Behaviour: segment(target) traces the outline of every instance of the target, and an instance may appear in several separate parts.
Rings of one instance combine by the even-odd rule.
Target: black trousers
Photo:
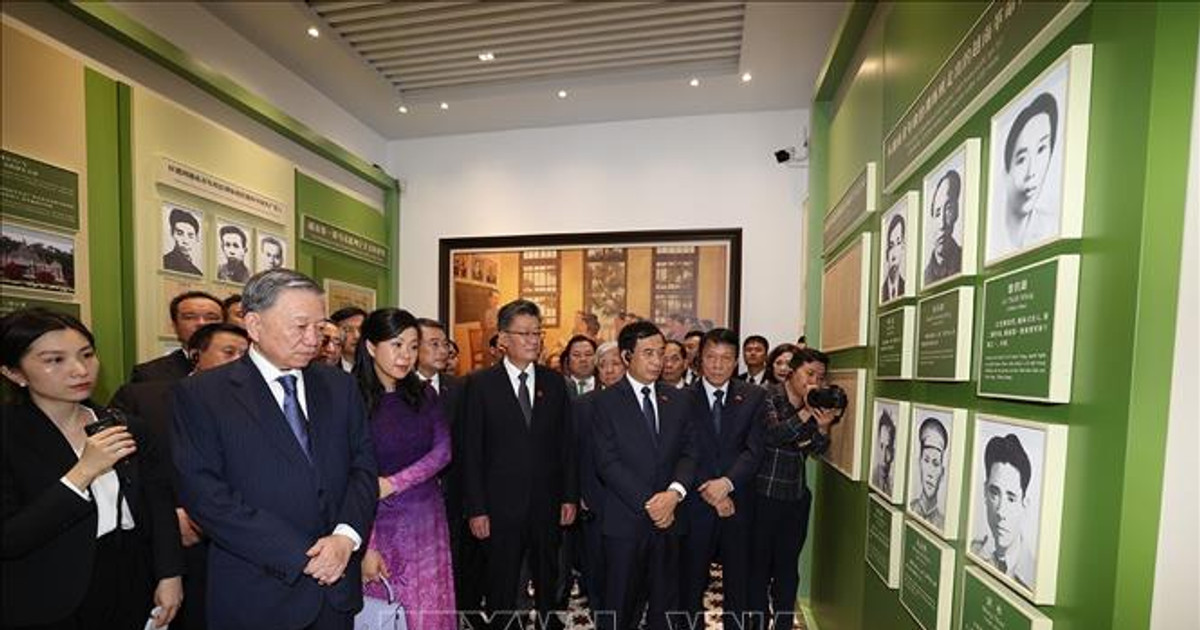
[[[171,623],[171,627],[183,630],[207,630],[206,611],[207,558],[209,543],[208,539],[202,539],[199,543],[184,549],[185,573],[183,577],[184,601],[175,618]]]
[[[535,591],[535,608],[544,614],[556,609],[555,592],[560,529],[556,520],[545,518],[530,518],[523,522],[506,522],[492,519],[490,536],[486,541],[486,609],[492,616],[490,627],[501,630],[517,628],[512,621],[512,613],[517,611],[517,595],[520,585],[522,558],[526,558],[532,575]]]
[[[354,614],[336,610],[329,606],[328,603],[323,601],[317,617],[317,618],[302,630],[352,630],[354,623]]]
[[[604,544],[606,563],[606,584],[604,602],[615,614],[597,614],[597,627],[601,630],[636,630],[641,618],[641,603],[648,603],[647,626],[649,630],[667,630],[672,627],[687,628],[686,619],[679,618],[679,537],[656,531],[648,531],[635,539],[604,537]],[[672,619],[668,619],[668,613],[672,613]]]
[[[750,612],[755,619],[772,620],[770,609],[774,610],[774,627],[778,630],[791,630],[794,624],[795,604],[799,583],[798,559],[806,538],[812,497],[806,489],[802,498],[796,501],[783,501],[756,494],[754,521],[752,529],[750,579],[748,584]]]
[[[580,566],[582,588],[585,592],[588,599],[588,603],[593,612],[607,609],[604,595],[605,587],[606,563],[603,546],[602,524],[597,513],[592,512],[592,517],[580,523],[580,535],[579,540],[582,548]]]
[[[719,560],[722,566],[723,612],[725,630],[735,630],[746,626],[731,619],[749,611],[748,588],[750,568],[750,542],[754,498],[754,494],[748,492],[748,499],[736,501],[736,514],[727,518],[720,518],[705,504],[703,517],[690,519],[688,534],[683,537],[680,556],[681,574],[681,607],[696,615],[704,613],[703,599],[709,583],[709,569],[711,562]],[[703,627],[702,621],[695,627]]]
[[[88,590],[78,608],[65,618],[57,622],[21,627],[30,630],[143,630],[153,605],[153,589],[146,548],[133,532],[117,530],[97,539],[92,575]],[[48,584],[47,588],[52,589],[54,585]]]

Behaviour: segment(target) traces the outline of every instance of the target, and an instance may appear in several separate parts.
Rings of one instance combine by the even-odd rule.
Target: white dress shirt
[[[78,488],[64,476],[59,480],[66,486],[86,501],[95,501],[97,513],[97,539],[115,530],[117,522],[117,503],[120,492],[120,482],[116,472],[111,467],[108,471],[95,478],[86,490]],[[135,526],[126,497],[121,496],[121,530],[132,530]],[[97,418],[92,410],[85,407],[84,409],[91,417],[86,423],[96,422]],[[78,458],[82,455],[82,450],[77,450],[72,448]]]
[[[351,373],[353,368],[353,362],[346,360],[343,356],[340,359],[340,365],[342,370],[348,373]]]
[[[573,376],[569,378],[577,394],[585,394],[595,390],[595,376],[590,376],[583,379],[577,379]]]
[[[756,385],[763,385],[765,378],[766,370],[765,368],[756,373],[747,372],[746,382]]]
[[[535,404],[534,388],[536,371],[533,363],[528,364],[524,371],[517,368],[506,356],[503,360],[503,364],[508,376],[515,395],[519,402],[519,394],[520,382],[519,375],[523,372],[527,374],[526,385],[529,391],[531,407]]]
[[[273,364],[257,350],[257,346],[252,344],[248,353],[249,357],[264,379],[275,401],[282,411],[285,393],[282,384],[278,379],[285,375],[292,375],[296,377],[296,393],[299,404],[307,421],[311,422],[307,406],[307,400],[304,376],[300,369],[281,370]],[[350,539],[354,544],[353,550],[357,551],[361,545],[363,539],[352,527],[344,523],[339,523],[334,529],[332,533],[342,535]]]
[[[640,410],[644,406],[643,401],[645,397],[641,391],[645,387],[651,388],[648,395],[654,410],[656,424],[655,429],[656,433],[660,433],[660,416],[656,391],[655,383],[642,383],[627,373],[626,377],[633,390],[636,399]],[[687,491],[683,484],[675,480],[668,486],[668,490],[672,490],[679,494],[681,500],[686,497]]]
[[[427,377],[418,371],[418,377],[424,382],[430,385],[436,394],[440,395],[440,373],[435,372],[432,377]]]

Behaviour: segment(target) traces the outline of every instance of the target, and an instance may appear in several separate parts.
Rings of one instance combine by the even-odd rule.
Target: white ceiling
[[[832,2],[458,2],[334,2],[310,0],[310,4],[295,2],[213,2],[200,5],[388,139],[669,116],[808,107],[814,84],[846,5]],[[493,51],[496,60],[484,62],[477,55]],[[322,33],[315,39],[305,34],[312,25]],[[750,83],[740,81],[743,72],[753,73]],[[407,115],[396,111],[401,103],[409,108]],[[688,85],[691,78],[699,78],[699,88]],[[566,89],[568,97],[560,100],[557,91]]]

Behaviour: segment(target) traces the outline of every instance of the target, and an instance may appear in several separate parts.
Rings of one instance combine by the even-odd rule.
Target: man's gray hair
[[[260,272],[251,277],[247,282],[242,293],[242,303],[245,313],[256,312],[262,312],[273,306],[281,292],[285,290],[294,289],[311,291],[320,295],[324,294],[323,289],[311,278],[294,270],[283,268],[278,268]]]

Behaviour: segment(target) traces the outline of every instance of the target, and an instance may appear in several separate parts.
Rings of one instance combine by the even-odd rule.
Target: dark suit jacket
[[[635,538],[654,530],[654,525],[644,508],[645,503],[656,493],[666,490],[672,482],[680,482],[692,494],[697,453],[694,432],[690,418],[691,396],[688,392],[656,386],[658,409],[659,435],[656,441],[649,432],[640,405],[640,394],[635,394],[628,380],[623,379],[612,387],[601,391],[594,400],[595,417],[594,431],[596,466],[607,491],[604,508],[603,532],[606,537]],[[677,507],[675,523],[668,529],[668,533],[683,533],[686,528]]]
[[[161,447],[168,474],[172,482],[172,497],[174,493],[175,471],[170,448],[171,440],[170,436],[173,413],[171,391],[175,384],[175,380],[153,380],[136,383],[128,383],[120,387],[110,401],[110,405],[127,413],[141,418],[152,433]]]
[[[350,375],[325,365],[311,365],[303,370],[312,459],[309,463],[263,377],[249,357],[184,379],[174,388],[173,455],[179,474],[179,492],[184,506],[209,537],[209,625],[214,628],[300,628],[313,622],[323,601],[335,610],[349,613],[361,608],[360,558],[372,528],[378,493],[377,470],[362,400]],[[324,588],[302,572],[308,561],[306,552],[318,538],[329,535],[340,522],[351,526],[363,539],[363,546],[350,560],[344,578]]]
[[[734,487],[735,505],[753,496],[755,476],[763,454],[763,440],[765,405],[765,389],[740,380],[730,380],[726,386],[726,396],[722,411],[721,431],[718,436],[713,421],[707,393],[702,382],[698,382],[685,390],[690,397],[693,429],[696,440],[695,482],[697,486],[710,479],[729,477]],[[715,510],[696,492],[690,492],[683,506],[689,518],[716,517]]]
[[[513,524],[525,523],[528,518],[551,519],[558,524],[561,503],[578,503],[578,475],[570,406],[562,376],[543,366],[535,366],[532,424],[528,428],[502,361],[494,366],[474,373],[468,378],[464,411],[464,513],[469,518],[486,514],[492,521]]]
[[[194,366],[183,350],[180,349],[166,355],[134,366],[130,379],[133,383],[158,380],[175,381],[187,377],[193,370]]]
[[[163,256],[162,263],[163,268],[169,270],[198,276],[202,274],[201,270],[187,256],[177,249],[173,249]]]
[[[887,281],[886,272],[880,281],[881,287],[881,300],[886,301],[897,298],[905,294],[905,279],[903,276],[899,276],[896,288],[895,295],[889,295],[889,285]]]
[[[581,396],[575,395],[572,404],[572,416],[577,442],[577,450],[579,463],[580,495],[587,507],[596,517],[600,517],[603,511],[605,498],[605,490],[597,469],[594,448],[594,425],[595,421],[594,402],[600,390],[593,390]]]
[[[452,522],[462,518],[462,442],[463,436],[462,407],[464,388],[464,379],[453,375],[439,374],[438,402],[441,407],[451,431],[451,447],[452,453],[450,463],[439,472],[448,519]]]
[[[943,261],[939,264],[934,253],[931,252],[924,272],[924,282],[928,284],[962,272],[962,250],[960,245],[955,242],[953,238],[948,238],[944,246]]]
[[[82,601],[90,586],[96,541],[97,515],[96,502],[83,499],[59,480],[79,460],[56,426],[32,402],[4,408],[1,425],[2,477],[3,534],[0,558],[3,626],[45,624],[66,618]],[[183,555],[174,508],[156,441],[138,418],[128,417],[130,429],[139,447],[129,466],[120,472],[122,490],[135,524],[133,543],[145,546],[145,557],[152,559],[151,573],[156,580],[183,574]]]

